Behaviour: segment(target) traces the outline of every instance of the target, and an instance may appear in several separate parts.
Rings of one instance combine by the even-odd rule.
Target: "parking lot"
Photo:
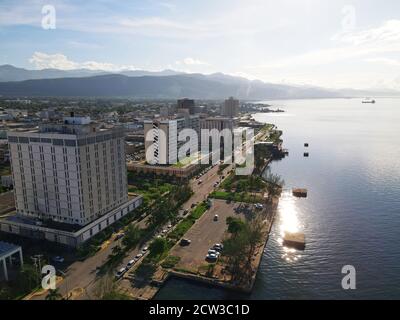
[[[224,237],[227,227],[226,222],[226,218],[230,216],[243,217],[242,213],[236,213],[235,210],[239,205],[238,203],[231,203],[229,204],[222,200],[212,200],[212,206],[183,237],[192,240],[189,246],[181,246],[178,244],[171,250],[170,255],[177,256],[181,258],[179,263],[178,263],[175,268],[188,270],[196,272],[200,266],[204,266],[207,262],[205,258],[209,249],[216,243],[221,243]],[[218,213],[218,221],[214,221],[214,216]]]

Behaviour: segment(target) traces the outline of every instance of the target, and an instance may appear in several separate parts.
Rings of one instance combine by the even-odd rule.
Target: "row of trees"
[[[223,255],[228,261],[229,271],[232,277],[232,281],[235,282],[242,283],[251,280],[253,272],[253,267],[252,263],[255,252],[262,239],[262,231],[263,223],[260,218],[256,218],[250,221],[244,221],[239,218],[233,217],[228,217],[226,221],[228,227],[229,237],[223,241],[224,248]]]

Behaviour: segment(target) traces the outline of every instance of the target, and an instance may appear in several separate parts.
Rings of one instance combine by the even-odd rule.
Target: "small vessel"
[[[363,100],[362,103],[369,103],[374,104],[377,102],[373,99],[367,98]]]

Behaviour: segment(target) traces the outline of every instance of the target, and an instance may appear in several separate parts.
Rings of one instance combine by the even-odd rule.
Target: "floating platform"
[[[304,233],[295,233],[285,232],[284,236],[283,243],[285,246],[299,250],[305,250],[305,237]]]
[[[308,193],[307,189],[295,188],[297,189],[293,189],[292,192],[293,196],[302,198],[306,198],[308,194]]]

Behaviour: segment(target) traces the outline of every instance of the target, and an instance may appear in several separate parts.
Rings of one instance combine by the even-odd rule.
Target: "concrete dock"
[[[283,242],[284,245],[288,247],[300,250],[305,250],[305,236],[304,234],[299,232],[295,233],[285,232]]]

